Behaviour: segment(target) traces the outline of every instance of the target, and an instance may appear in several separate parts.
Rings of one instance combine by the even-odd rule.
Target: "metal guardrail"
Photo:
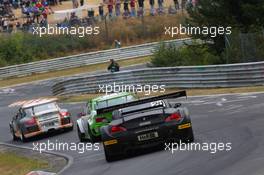
[[[88,76],[82,76],[73,78],[69,78],[55,84],[52,89],[54,95],[67,95],[91,93],[95,93],[99,91],[99,85],[113,85],[113,83],[121,85],[153,85],[165,85],[165,88],[204,88],[227,87],[238,87],[256,85],[264,85],[264,62],[257,62],[253,63],[249,63],[222,65],[198,66],[177,67],[157,68],[149,68],[130,71],[124,71],[113,73],[106,73],[98,75]]]
[[[153,49],[159,45],[159,42],[155,42],[153,43],[149,43],[135,46],[125,47],[118,49],[112,49],[103,51],[93,52],[77,55],[47,60],[34,62],[30,63],[11,66],[0,68],[0,80],[5,78],[23,76],[30,75],[34,73],[41,73],[46,72],[66,69],[70,68],[74,68],[98,63],[107,62],[111,58],[117,60],[127,59],[152,55]],[[187,42],[189,44],[193,41],[189,38],[185,38],[187,39],[182,39],[166,41],[163,43],[173,43],[180,46]]]

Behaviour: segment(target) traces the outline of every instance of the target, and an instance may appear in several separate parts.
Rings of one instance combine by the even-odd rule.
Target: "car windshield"
[[[56,103],[45,103],[47,104],[43,104],[35,106],[25,109],[26,114],[31,115],[31,116],[35,114],[41,113],[45,111],[55,111],[57,110],[57,106]]]
[[[127,95],[129,96],[124,96],[117,98],[112,99],[98,102],[96,108],[96,109],[100,109],[103,108],[117,105],[132,101],[136,100],[135,99],[135,97],[131,95]]]

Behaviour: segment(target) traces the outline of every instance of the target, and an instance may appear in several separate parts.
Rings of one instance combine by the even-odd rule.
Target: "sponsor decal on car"
[[[104,144],[105,146],[115,144],[118,142],[116,139],[112,139],[114,140],[109,140],[104,142]]]
[[[178,129],[183,129],[190,128],[191,127],[191,123],[185,123],[187,124],[180,125],[179,124]]]

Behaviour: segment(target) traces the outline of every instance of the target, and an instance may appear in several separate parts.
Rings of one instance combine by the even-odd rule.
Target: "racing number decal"
[[[152,107],[157,106],[164,106],[164,102],[162,100],[158,100],[160,101],[151,102],[151,105]]]

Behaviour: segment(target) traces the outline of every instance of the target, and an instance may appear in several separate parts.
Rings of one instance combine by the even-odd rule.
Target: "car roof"
[[[27,108],[40,105],[53,102],[59,100],[56,98],[37,98],[39,99],[34,99],[28,100],[18,101],[13,103],[8,106],[11,107],[18,107],[16,106],[23,108]]]
[[[108,100],[117,98],[125,96],[132,95],[132,93],[126,92],[121,92],[119,93],[114,93],[106,95],[105,95],[92,99],[92,101],[97,102]]]

